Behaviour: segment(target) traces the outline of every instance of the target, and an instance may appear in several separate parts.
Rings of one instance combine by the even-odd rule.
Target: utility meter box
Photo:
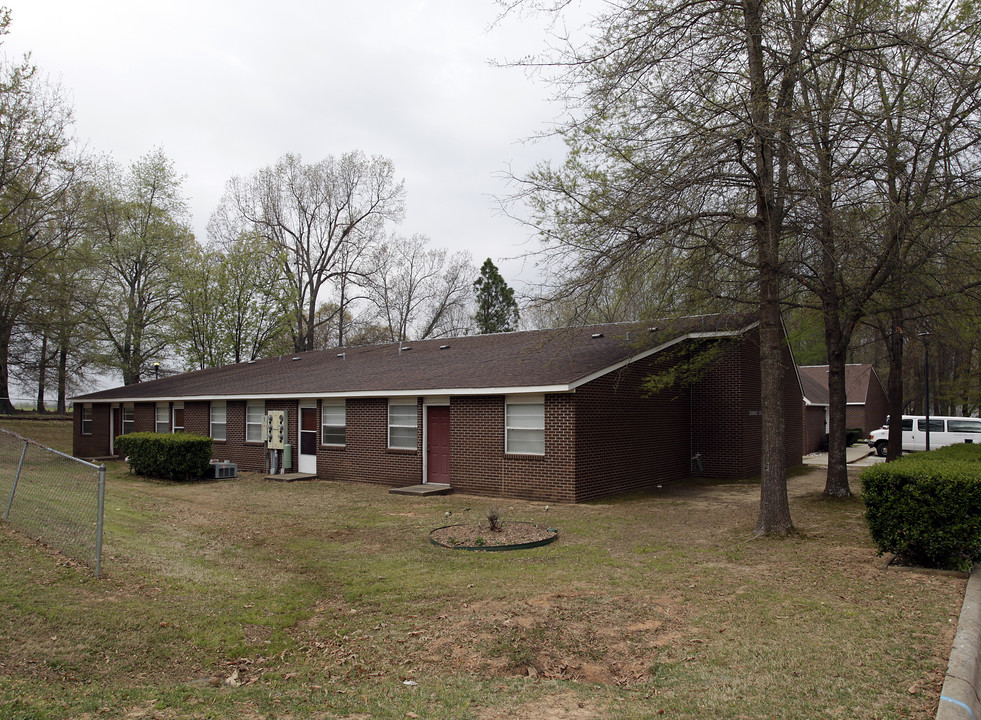
[[[265,439],[268,449],[283,450],[285,445],[287,437],[286,416],[285,411],[271,411],[266,414],[265,433]]]

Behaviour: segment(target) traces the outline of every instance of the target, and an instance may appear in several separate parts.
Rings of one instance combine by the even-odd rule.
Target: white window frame
[[[227,441],[227,406],[225,401],[212,401],[210,408],[210,426],[209,431],[210,437],[214,440]]]
[[[266,412],[264,400],[249,400],[247,404],[245,418],[245,438],[247,442],[259,443],[263,441],[263,429],[265,424]],[[258,409],[257,416],[250,419],[250,410],[254,411]]]
[[[183,417],[184,411],[184,406],[183,402],[176,402],[172,404],[171,413],[172,420],[171,425],[171,433],[183,433],[185,429],[184,420],[181,425],[177,425],[177,412],[180,411]]]
[[[505,397],[505,454],[512,454],[545,456],[545,410],[544,395],[518,395]],[[527,447],[529,442],[534,442],[534,448]],[[522,408],[524,409],[511,412],[511,408]]]
[[[321,402],[321,436],[322,444],[337,447],[342,447],[346,445],[346,401],[342,399],[328,399]],[[331,441],[331,434],[337,434],[338,429],[340,430],[341,442]]]
[[[154,430],[158,433],[169,433],[171,421],[169,403],[157,403],[155,407],[155,421]]]
[[[122,405],[121,414],[121,421],[122,425],[121,430],[121,434],[125,435],[133,432],[135,428],[135,408],[133,403],[126,403]]]
[[[84,404],[81,408],[81,428],[80,430],[81,434],[87,436],[92,435],[93,419],[93,409],[91,404]]]
[[[416,398],[390,398],[388,405],[388,448],[398,450],[416,450],[418,446],[418,415]],[[404,444],[393,444],[393,429],[402,430],[412,428],[412,438],[411,445],[408,444],[408,438],[405,439]],[[408,423],[408,413],[404,408],[411,408],[412,422]],[[396,411],[397,417],[393,418],[393,411],[396,407],[400,409]],[[392,422],[396,420],[401,422]]]

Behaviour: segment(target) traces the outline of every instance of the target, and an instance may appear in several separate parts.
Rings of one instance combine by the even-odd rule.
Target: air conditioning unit
[[[237,477],[237,464],[225,461],[211,461],[204,477],[219,479],[233,478]]]

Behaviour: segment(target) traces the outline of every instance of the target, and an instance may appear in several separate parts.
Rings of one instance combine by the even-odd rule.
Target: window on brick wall
[[[545,427],[544,396],[536,396],[513,396],[507,398],[505,412],[506,452],[512,454],[526,454],[545,455]]]
[[[81,435],[92,435],[93,415],[93,410],[91,405],[83,405],[81,409]]]
[[[155,412],[155,432],[160,433],[169,433],[170,424],[170,409],[168,403],[160,403],[156,405]]]
[[[172,433],[182,433],[184,430],[184,407],[183,403],[174,403],[172,411],[173,418]]]
[[[415,399],[400,399],[389,399],[389,438],[388,447],[394,449],[416,449],[417,437],[417,412]]]
[[[342,446],[346,444],[346,409],[344,400],[324,400],[322,404],[322,443],[326,445]]]
[[[265,401],[249,401],[247,406],[246,419],[246,442],[261,442],[263,439],[263,428],[265,417]]]
[[[135,427],[135,413],[133,404],[124,404],[122,410],[122,434],[125,435],[133,432]]]
[[[223,401],[216,401],[211,403],[210,414],[210,436],[215,440],[226,441],[227,431],[227,422],[226,403]]]

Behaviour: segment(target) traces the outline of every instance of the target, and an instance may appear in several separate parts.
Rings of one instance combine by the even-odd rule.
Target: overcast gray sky
[[[0,0],[12,10],[12,25],[3,47],[8,56],[27,52],[48,77],[68,90],[75,109],[77,137],[93,152],[111,154],[120,164],[128,164],[155,147],[162,147],[185,178],[196,234],[204,240],[206,224],[230,177],[248,174],[292,151],[310,162],[356,149],[391,158],[407,187],[407,217],[398,232],[429,235],[433,246],[470,250],[477,265],[490,255],[512,285],[534,277],[533,267],[505,259],[527,252],[529,232],[517,222],[497,214],[494,197],[508,192],[501,175],[506,169],[527,170],[540,158],[560,158],[561,146],[554,141],[529,145],[525,140],[546,129],[561,110],[548,102],[548,89],[519,70],[492,68],[490,60],[516,57],[543,48],[544,26],[528,18],[506,20],[491,29],[499,9],[491,0],[350,0],[257,2],[253,0],[169,0],[166,4],[139,0]]]

